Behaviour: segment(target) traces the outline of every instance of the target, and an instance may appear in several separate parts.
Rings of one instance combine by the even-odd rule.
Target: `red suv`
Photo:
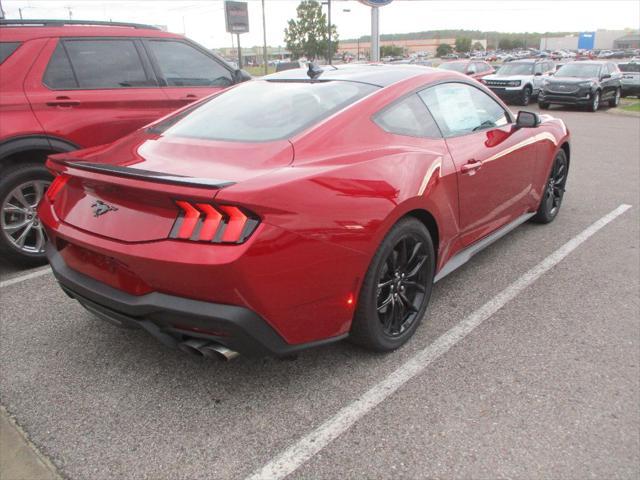
[[[25,265],[44,262],[45,234],[34,210],[51,180],[44,163],[47,155],[109,143],[193,101],[250,78],[247,73],[236,69],[208,50],[179,35],[165,32],[152,26],[125,23],[41,20],[35,21],[0,20],[0,255]]]

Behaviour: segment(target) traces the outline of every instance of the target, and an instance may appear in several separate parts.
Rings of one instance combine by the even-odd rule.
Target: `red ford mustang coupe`
[[[410,66],[356,65],[329,69],[290,70],[236,86],[164,118],[112,144],[50,157],[46,165],[57,176],[37,211],[48,233],[47,254],[56,277],[65,292],[99,317],[121,326],[142,328],[167,345],[206,356],[230,358],[238,354],[281,356],[348,337],[355,342],[376,351],[392,351],[413,336],[426,310],[434,283],[464,263],[474,254],[528,219],[541,223],[553,221],[561,205],[570,161],[569,133],[561,120],[522,111],[517,118],[484,85],[455,72]]]

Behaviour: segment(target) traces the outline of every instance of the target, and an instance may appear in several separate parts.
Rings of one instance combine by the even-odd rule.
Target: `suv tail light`
[[[55,177],[53,181],[49,186],[46,191],[46,197],[50,203],[54,203],[56,197],[66,184],[70,178],[68,175],[61,174]]]
[[[204,203],[193,203],[185,201],[175,201],[180,211],[170,233],[169,238],[203,242],[236,244],[240,244],[247,240],[257,227],[260,221],[256,215],[241,207],[228,205],[215,205]]]

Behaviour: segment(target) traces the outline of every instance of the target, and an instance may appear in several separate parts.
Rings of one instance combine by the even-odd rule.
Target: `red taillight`
[[[71,178],[67,175],[61,174],[55,178],[48,188],[46,192],[46,197],[50,203],[54,203],[56,197],[69,180]]]
[[[218,243],[230,243],[234,244],[243,243],[255,230],[259,223],[258,217],[242,208],[228,205],[221,205],[215,206],[210,204],[200,203],[193,204],[186,201],[176,201],[176,204],[181,210],[168,237],[179,239],[187,239],[195,241]]]

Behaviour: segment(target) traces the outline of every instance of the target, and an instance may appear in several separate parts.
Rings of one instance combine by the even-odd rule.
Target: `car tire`
[[[549,109],[550,105],[549,103],[545,102],[539,102],[538,104],[540,109],[545,110]]]
[[[520,101],[520,105],[524,106],[528,106],[531,100],[532,94],[532,88],[529,86],[525,86],[523,90],[522,91]]]
[[[432,290],[435,267],[435,256],[433,243],[430,233],[423,223],[412,217],[407,217],[395,224],[387,234],[376,252],[365,276],[358,300],[351,328],[350,338],[352,342],[371,350],[381,352],[388,352],[398,348],[408,341],[415,332],[425,313]]]
[[[621,89],[617,88],[615,92],[614,97],[610,100],[609,101],[609,105],[612,109],[618,106],[620,101],[621,93]]]
[[[39,222],[35,213],[35,207],[53,178],[42,163],[22,163],[8,167],[3,173],[0,182],[0,254],[3,258],[16,265],[27,267],[36,266],[46,263],[44,248],[45,235],[43,227]],[[19,245],[21,236],[28,227],[24,240],[22,249]],[[21,197],[26,204],[22,204],[18,199],[16,191],[20,187]],[[25,223],[25,228],[15,229],[17,225]]]
[[[600,91],[596,91],[593,96],[591,103],[588,105],[587,110],[591,112],[597,112],[600,105]]]
[[[568,174],[569,164],[565,152],[561,149],[555,157],[551,171],[544,188],[540,205],[532,220],[537,223],[546,224],[552,222],[559,212],[562,202]]]

